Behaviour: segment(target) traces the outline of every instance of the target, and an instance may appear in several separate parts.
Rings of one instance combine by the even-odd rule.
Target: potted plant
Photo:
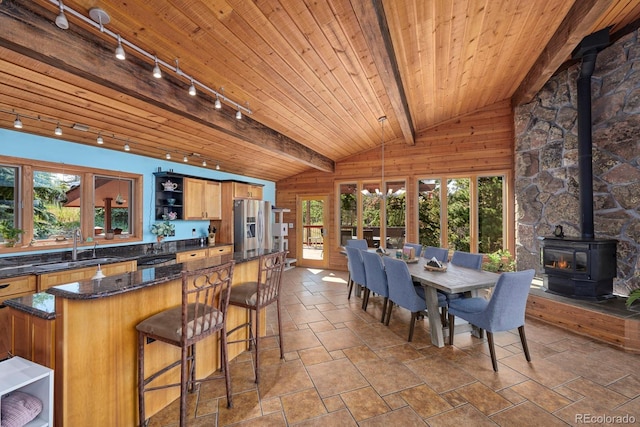
[[[164,237],[174,235],[175,233],[175,225],[169,222],[167,215],[163,215],[163,222],[157,222],[151,225],[151,230],[150,228],[151,233],[157,236],[157,240],[160,242]]]
[[[627,309],[631,309],[632,304],[637,300],[640,299],[640,288],[637,288],[630,293],[625,302]]]
[[[16,243],[20,240],[20,236],[23,232],[23,230],[15,227],[7,220],[2,220],[4,221],[0,221],[0,233],[4,240],[6,247],[14,247]]]
[[[487,254],[488,261],[484,263],[483,268],[484,270],[494,272],[500,272],[515,271],[515,261],[509,251],[501,249],[491,253]]]

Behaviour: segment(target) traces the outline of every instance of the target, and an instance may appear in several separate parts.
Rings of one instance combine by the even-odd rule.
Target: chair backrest
[[[501,274],[493,290],[491,298],[486,308],[483,313],[483,317],[486,323],[485,325],[478,324],[477,326],[492,332],[504,331],[514,329],[524,325],[525,321],[525,312],[527,299],[535,272],[533,269],[514,272],[505,272]]]
[[[416,257],[420,257],[421,253],[422,253],[423,247],[421,244],[409,243],[404,243],[404,247],[410,247],[414,248]]]
[[[347,245],[345,248],[347,252],[348,262],[348,266],[351,280],[363,286],[366,286],[366,278],[364,266],[362,256],[362,250],[356,247]]]
[[[451,259],[451,263],[458,266],[480,270],[482,266],[482,262],[483,258],[482,254],[477,254],[460,251],[454,251]]]
[[[354,247],[360,249],[364,249],[364,250],[368,249],[368,247],[367,240],[363,239],[351,239],[347,240],[345,248],[346,247]]]
[[[257,305],[265,306],[277,300],[279,295],[286,258],[286,251],[282,251],[260,256],[259,263],[259,270],[257,292],[256,299]]]
[[[186,345],[199,340],[221,329],[226,317],[235,262],[233,260],[215,267],[182,272],[182,303],[181,328],[179,332],[182,343]]]
[[[387,298],[389,296],[388,283],[382,259],[382,257],[376,253],[364,251],[361,251],[366,279],[366,286],[372,291]]]
[[[413,312],[421,311],[426,309],[426,302],[417,293],[414,286],[411,275],[405,262],[401,260],[385,256],[383,259],[389,290],[389,299],[400,306]]]
[[[448,249],[430,246],[425,246],[423,250],[422,255],[425,259],[431,259],[434,257],[441,262],[448,262]]]

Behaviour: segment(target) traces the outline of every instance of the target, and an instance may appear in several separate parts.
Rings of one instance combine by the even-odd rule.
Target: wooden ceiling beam
[[[220,110],[213,110],[213,99],[207,99],[202,95],[194,97],[185,95],[188,84],[166,73],[162,79],[153,79],[150,73],[151,65],[129,54],[126,61],[115,60],[112,46],[107,47],[99,37],[81,28],[60,30],[47,17],[51,13],[32,4],[33,11],[9,3],[0,10],[0,45],[27,57],[91,82],[117,91],[125,95],[137,98],[184,118],[209,127],[228,136],[248,142],[286,158],[325,172],[333,172],[336,168],[333,160],[261,124],[245,114],[242,120],[235,120],[235,110],[227,106]]]
[[[373,60],[380,73],[392,107],[399,124],[406,143],[415,145],[415,132],[402,82],[384,9],[381,0],[353,0],[352,4],[369,48],[373,56]]]
[[[571,57],[571,53],[584,37],[591,33],[595,25],[611,5],[612,0],[581,0],[576,1],[542,52],[534,65],[530,70],[512,97],[512,105],[516,106],[530,102],[533,98],[561,65]]]

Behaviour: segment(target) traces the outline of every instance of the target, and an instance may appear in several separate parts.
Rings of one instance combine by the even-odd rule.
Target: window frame
[[[100,169],[89,167],[5,156],[0,156],[0,164],[9,167],[16,167],[20,176],[16,179],[19,183],[19,206],[16,213],[20,226],[24,231],[18,244],[14,247],[6,247],[0,241],[0,253],[9,253],[47,249],[59,249],[71,247],[72,243],[68,241],[57,241],[53,239],[34,241],[34,218],[33,214],[34,200],[34,190],[33,183],[34,171],[59,171],[60,173],[80,175],[82,180],[81,188],[80,227],[83,237],[83,241],[80,245],[92,245],[96,243],[138,242],[143,240],[143,186],[144,176],[140,174]],[[94,236],[94,214],[95,210],[94,193],[94,176],[104,176],[132,180],[132,193],[130,209],[130,220],[134,231],[118,240],[106,240],[104,236]],[[91,237],[93,241],[86,242],[86,237]]]

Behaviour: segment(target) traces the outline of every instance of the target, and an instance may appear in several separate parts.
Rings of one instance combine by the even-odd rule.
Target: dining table
[[[437,291],[441,291],[452,294],[463,293],[477,296],[479,290],[491,288],[496,284],[500,274],[487,271],[462,267],[449,263],[445,263],[443,271],[429,270],[425,267],[428,260],[421,257],[415,262],[408,262],[407,266],[414,282],[419,282],[424,288],[432,344],[438,347],[444,347],[444,328],[439,313]]]

